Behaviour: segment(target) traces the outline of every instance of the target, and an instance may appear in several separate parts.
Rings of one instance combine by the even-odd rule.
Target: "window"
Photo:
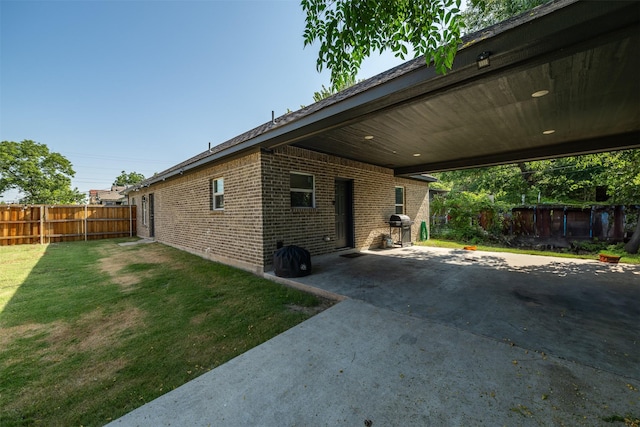
[[[404,187],[395,187],[395,213],[398,214],[403,214],[405,213],[404,192]]]
[[[147,200],[146,196],[143,196],[142,199],[142,215],[143,225],[147,226]]]
[[[224,210],[224,180],[225,179],[221,178],[211,180],[211,210]]]
[[[315,205],[314,182],[314,177],[313,175],[298,173],[290,173],[290,187],[291,207],[298,208],[313,208]]]

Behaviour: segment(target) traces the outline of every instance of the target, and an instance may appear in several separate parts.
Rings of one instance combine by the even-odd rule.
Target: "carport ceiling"
[[[265,147],[288,144],[395,169],[396,175],[408,175],[618,149],[640,147],[640,2],[557,1],[538,9],[536,13],[518,18],[467,38],[466,44],[459,52],[452,71],[443,76],[437,75],[419,59],[392,70],[381,77],[362,83],[367,87],[308,115],[291,130],[261,145]],[[490,52],[490,66],[479,69],[475,60],[481,52]],[[545,96],[536,97],[531,95],[540,91],[549,91]]]

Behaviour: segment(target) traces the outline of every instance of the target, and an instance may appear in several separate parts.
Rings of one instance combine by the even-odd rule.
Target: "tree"
[[[463,33],[467,27],[475,31],[523,12],[551,0],[470,0],[468,10],[461,11],[461,0],[300,0],[305,15],[304,47],[318,41],[320,45],[316,66],[319,72],[326,66],[331,72],[331,82],[333,90],[338,90],[349,79],[354,80],[363,60],[375,52],[390,50],[403,60],[411,49],[416,57],[424,54],[426,64],[433,64],[438,73],[443,74],[451,68]]]
[[[357,81],[353,78],[347,75],[346,79],[341,82],[337,87],[333,86],[328,88],[323,85],[320,91],[314,92],[313,98],[316,103],[321,100],[329,97],[362,81],[362,80]]]
[[[596,187],[609,184],[606,179],[607,163],[611,153],[602,153],[579,156],[574,156],[556,159],[527,162],[519,162],[515,164],[448,172],[437,175],[439,179],[449,184],[450,189],[458,189],[462,191],[481,192],[492,194],[499,200],[507,203],[516,204],[522,203],[522,195],[525,195],[525,203],[535,203],[539,201],[546,203],[579,204],[589,204],[595,202]]]
[[[320,46],[316,66],[319,72],[326,66],[331,72],[331,82],[334,89],[340,88],[348,79],[354,80],[363,60],[374,52],[382,52],[389,49],[403,60],[411,47],[416,56],[424,55],[427,63],[433,62],[438,72],[442,73],[451,68],[460,38],[463,25],[460,8],[461,0],[302,0],[301,4],[306,16],[305,20],[304,41],[305,47],[319,40]]]
[[[470,0],[468,7],[461,15],[465,24],[465,28],[467,32],[474,32],[495,24],[515,15],[539,5],[551,1],[549,0]]]
[[[50,152],[47,146],[30,140],[23,140],[22,142],[4,141],[0,142],[0,193],[14,189],[18,190],[25,195],[20,201],[21,203],[44,204],[59,204],[84,203],[86,196],[79,192],[77,188],[71,190],[71,179],[75,174],[71,162],[59,153]]]
[[[610,204],[635,205],[640,203],[640,150],[636,149],[561,158],[557,159],[528,162],[521,162],[516,164],[447,172],[434,175],[452,191],[465,191],[490,194],[494,195],[496,200],[512,204],[521,204],[521,196],[525,195],[525,203],[536,203],[539,195],[542,202],[566,204],[592,204],[596,202],[595,192],[597,186],[607,186]],[[631,239],[625,246],[625,251],[629,253],[637,253],[640,248],[640,218]]]
[[[606,171],[602,176],[603,180],[607,183],[609,193],[613,202],[623,204],[640,204],[640,149],[633,150],[625,150],[612,153],[605,161]],[[624,248],[627,253],[634,254],[638,253],[640,246],[640,214],[637,221],[635,230],[630,239],[625,245]]]
[[[123,170],[119,176],[114,181],[113,185],[118,186],[129,186],[137,184],[145,179],[144,175],[136,172],[127,173]]]

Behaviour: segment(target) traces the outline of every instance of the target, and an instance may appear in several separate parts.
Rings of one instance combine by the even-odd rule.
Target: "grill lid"
[[[394,214],[390,216],[389,223],[392,226],[397,226],[410,225],[414,223],[408,215],[398,214]]]

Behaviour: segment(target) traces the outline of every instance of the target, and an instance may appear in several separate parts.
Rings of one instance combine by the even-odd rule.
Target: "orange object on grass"
[[[601,262],[614,263],[618,263],[621,257],[622,256],[616,256],[603,254],[599,254],[599,259]]]

